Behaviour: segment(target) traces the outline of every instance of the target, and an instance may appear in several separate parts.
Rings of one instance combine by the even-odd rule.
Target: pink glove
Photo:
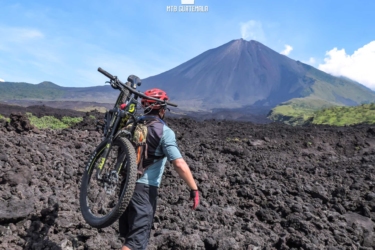
[[[192,209],[194,210],[198,207],[200,199],[199,198],[199,191],[197,190],[191,190],[190,193],[190,200],[193,200],[193,204]]]

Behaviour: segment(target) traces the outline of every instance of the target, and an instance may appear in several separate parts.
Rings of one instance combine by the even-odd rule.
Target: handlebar
[[[112,80],[114,81],[117,79],[115,77],[106,71],[104,70],[100,67],[99,66],[98,71]]]
[[[120,81],[116,76],[114,76],[101,68],[100,66],[97,70],[101,73],[106,76],[117,84],[118,84],[121,89],[126,89],[130,91],[130,92],[143,98],[152,100],[156,101],[160,103],[164,103],[171,106],[176,107],[179,105],[173,103],[160,100],[160,99],[149,97],[145,95],[139,91],[136,91]],[[137,84],[138,86],[141,82],[141,81],[137,76],[131,75],[128,79],[132,84]]]

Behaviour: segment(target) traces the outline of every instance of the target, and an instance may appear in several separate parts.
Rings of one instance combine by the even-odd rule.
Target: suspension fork
[[[98,180],[102,180],[102,178],[101,174],[107,160],[110,149],[111,151],[112,144],[114,140],[114,134],[116,131],[122,118],[125,116],[125,112],[117,108],[110,111],[110,112],[114,113],[114,115],[116,118],[113,124],[110,128],[110,133],[107,138],[107,142],[104,147],[103,154],[102,152],[101,156],[99,160],[98,159],[99,165],[97,166],[96,177]]]
[[[110,142],[107,142],[99,160],[98,159],[99,165],[97,166],[96,177],[98,180],[102,180],[101,174],[104,166],[106,162],[109,152],[109,151],[111,148],[112,140],[108,141]]]

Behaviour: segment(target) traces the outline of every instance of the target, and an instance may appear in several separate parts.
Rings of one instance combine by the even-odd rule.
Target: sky
[[[365,0],[360,1],[348,0],[273,0],[195,0],[194,5],[182,5],[181,0],[113,0],[101,1],[93,0],[61,1],[40,0],[26,1],[0,0],[0,81],[39,83],[43,81],[51,81],[61,86],[80,87],[103,85],[106,79],[96,69],[101,67],[125,81],[128,75],[134,74],[143,79],[169,70],[208,50],[222,45],[234,39],[256,40],[276,51],[291,58],[311,65],[335,76],[345,76],[358,81],[375,91],[375,16],[372,12],[375,8],[375,1]],[[177,10],[187,6],[205,6],[206,12],[194,12],[168,11],[168,6],[176,6]]]

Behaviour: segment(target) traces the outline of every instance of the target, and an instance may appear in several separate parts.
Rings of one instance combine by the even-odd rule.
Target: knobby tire
[[[117,144],[125,154],[124,165],[126,162],[125,170],[124,179],[121,184],[120,190],[120,195],[118,198],[118,202],[114,208],[107,214],[103,216],[98,216],[93,214],[89,206],[89,202],[88,191],[91,178],[96,178],[95,175],[96,168],[95,166],[99,161],[102,150],[106,145],[104,145],[95,151],[91,156],[83,175],[80,190],[80,206],[83,217],[90,226],[97,228],[103,228],[112,225],[122,214],[126,209],[133,195],[135,187],[137,175],[137,168],[135,151],[133,146],[129,140],[123,137],[117,136],[112,144]]]

